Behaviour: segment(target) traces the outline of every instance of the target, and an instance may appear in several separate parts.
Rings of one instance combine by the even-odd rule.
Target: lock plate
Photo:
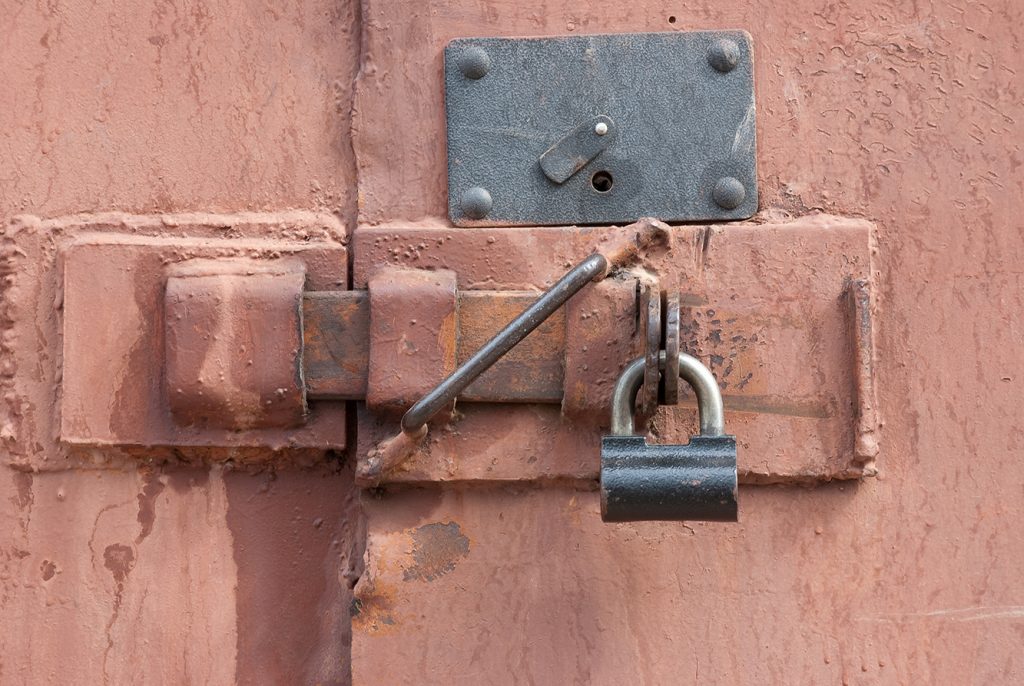
[[[450,217],[456,225],[476,226],[620,223],[651,215],[667,221],[732,220],[748,218],[758,209],[755,158],[755,117],[751,40],[744,30],[577,36],[526,39],[470,38],[453,40],[445,50],[445,73]],[[545,173],[553,154],[560,160],[559,173]]]

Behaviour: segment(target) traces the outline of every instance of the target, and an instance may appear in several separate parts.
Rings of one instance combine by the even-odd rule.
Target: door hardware
[[[453,404],[459,394],[552,315],[587,284],[604,279],[613,269],[621,267],[633,261],[641,251],[656,240],[667,240],[668,235],[663,224],[649,220],[639,229],[634,240],[618,241],[609,246],[596,251],[577,264],[534,302],[483,345],[474,354],[406,411],[401,420],[401,432],[377,446],[360,466],[357,476],[361,481],[372,483],[380,478],[383,473],[395,467],[408,458],[427,434],[427,423],[445,407]]]
[[[744,31],[726,30],[528,38],[459,38],[446,47],[444,69],[450,219],[459,226],[603,224],[632,221],[653,215],[667,221],[722,221],[752,217],[758,204],[755,158],[756,137],[751,36]]]
[[[615,386],[611,410],[611,434],[602,438],[600,480],[602,519],[607,522],[618,522],[648,520],[737,521],[737,454],[735,436],[725,435],[723,401],[716,381],[710,370],[689,354],[681,353],[677,355],[679,374],[694,390],[698,405],[700,432],[685,445],[650,445],[644,436],[634,435],[635,398],[644,380],[645,358],[637,358],[626,367]],[[660,353],[660,366],[666,367],[666,353]]]
[[[577,172],[588,164],[615,141],[616,131],[614,123],[609,117],[601,115],[584,122],[566,136],[554,144],[539,157],[539,164],[546,177],[556,184],[563,184]]]
[[[396,433],[401,415],[532,303],[581,258],[619,238],[631,240],[641,227],[515,228],[460,232],[438,227],[362,227],[349,237],[334,217],[306,213],[234,215],[124,215],[40,221],[39,236],[55,236],[59,256],[48,272],[61,295],[56,323],[62,340],[58,433],[71,461],[88,461],[96,448],[116,448],[117,459],[266,461],[313,462],[349,443],[361,464],[378,444]],[[745,437],[739,478],[759,482],[810,482],[870,475],[878,449],[871,316],[870,223],[818,215],[778,224],[671,227],[672,247],[647,249],[633,268],[587,286],[460,393],[457,423],[435,432],[412,458],[382,476],[381,483],[563,480],[598,480],[601,430],[623,362],[673,346],[673,294],[679,293],[679,347],[702,360],[717,378],[735,432]],[[654,432],[668,444],[689,434],[687,411],[654,416]],[[637,284],[649,284],[661,316],[637,305]],[[355,401],[355,424],[343,421],[346,401]],[[106,307],[111,293],[122,295],[122,307]],[[678,401],[693,408],[691,393]]]

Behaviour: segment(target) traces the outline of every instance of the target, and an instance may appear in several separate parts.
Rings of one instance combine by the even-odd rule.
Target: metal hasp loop
[[[476,379],[539,326],[588,283],[603,279],[614,269],[631,263],[651,244],[657,242],[668,243],[670,236],[666,224],[653,219],[645,218],[622,229],[615,238],[576,265],[530,306],[481,347],[478,351],[406,412],[401,421],[401,433],[379,444],[360,465],[355,478],[362,484],[376,484],[383,474],[409,457],[427,434],[427,424],[436,414],[449,405]]]
[[[684,353],[679,353],[679,376],[688,382],[695,392],[699,411],[700,434],[706,436],[724,436],[724,406],[720,391],[716,381],[709,369],[694,357]],[[613,390],[610,434],[618,436],[634,436],[634,423],[633,418],[636,396],[644,380],[645,358],[638,358],[627,365],[621,374]],[[666,366],[666,354],[663,350],[659,356],[659,367],[663,370]]]
[[[404,432],[414,434],[420,432],[427,422],[448,405],[470,384],[534,330],[588,283],[607,272],[609,265],[604,255],[596,253],[584,259],[560,279],[536,301],[486,343],[471,357],[406,412],[401,423]]]

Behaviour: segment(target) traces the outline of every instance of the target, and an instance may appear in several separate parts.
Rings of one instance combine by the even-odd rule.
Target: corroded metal
[[[312,399],[360,399],[366,397],[369,360],[370,301],[366,290],[354,291],[327,291],[305,292],[303,299],[303,374],[308,396]]]
[[[792,221],[713,228],[698,226],[671,227],[672,249],[646,251],[637,270],[625,270],[583,291],[567,303],[563,343],[557,354],[536,348],[545,366],[566,360],[562,405],[460,403],[456,423],[433,428],[427,445],[382,481],[412,483],[597,479],[601,428],[607,426],[611,388],[625,361],[643,353],[636,327],[635,284],[656,275],[662,289],[681,292],[681,348],[706,364],[718,378],[731,424],[744,436],[739,478],[747,483],[807,483],[864,476],[868,467],[855,454],[858,394],[850,352],[850,316],[844,297],[850,279],[870,279],[870,223],[820,215]],[[434,227],[364,227],[354,237],[353,285],[360,289],[384,264],[455,270],[465,293],[550,285],[577,259],[622,232],[622,228],[511,228],[457,233]],[[649,421],[662,442],[680,442],[693,433],[693,395],[682,391],[679,405],[660,409]],[[396,431],[396,422],[357,406],[359,462]],[[482,389],[489,374],[506,363],[505,378],[516,378],[515,367],[527,370],[529,365],[505,358],[474,384]],[[531,383],[559,392],[549,377]]]
[[[385,473],[407,460],[426,436],[428,422],[443,408],[454,401],[459,393],[527,336],[588,283],[605,278],[611,270],[631,264],[643,257],[649,247],[657,244],[670,245],[668,227],[657,220],[644,219],[627,227],[605,244],[600,246],[561,277],[531,305],[482,346],[476,353],[408,410],[402,418],[400,432],[378,444],[357,468],[357,480],[364,484],[376,484]]]
[[[662,291],[662,298],[662,347],[665,352],[665,366],[659,389],[659,403],[663,405],[676,405],[679,400],[679,386],[680,320],[680,294],[676,291]]]
[[[661,312],[661,304],[660,293],[650,284],[644,286],[640,296],[639,314],[641,321],[644,366],[642,378],[643,382],[637,402],[637,411],[646,418],[652,416],[658,405],[659,367],[659,353],[662,349]]]
[[[873,328],[871,314],[871,294],[869,281],[865,279],[850,280],[846,293],[849,305],[853,344],[854,375],[857,392],[857,429],[854,452],[857,458],[871,469],[871,464],[879,452],[878,435],[880,426],[874,378],[874,357]]]

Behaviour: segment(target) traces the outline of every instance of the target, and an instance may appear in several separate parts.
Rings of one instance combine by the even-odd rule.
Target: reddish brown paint
[[[369,357],[366,405],[377,411],[394,413],[406,409],[454,370],[456,365],[457,299],[457,276],[451,271],[384,268],[370,277],[368,287],[370,303]]]
[[[59,268],[47,264],[40,276],[56,279],[61,288],[56,331],[37,326],[27,331],[40,347],[48,336],[62,336],[60,441],[80,446],[205,446],[213,448],[345,448],[344,423],[336,420],[344,406],[326,402],[313,407],[305,419],[298,379],[299,340],[298,307],[302,289],[336,288],[346,278],[345,228],[332,216],[303,212],[253,214],[80,217],[43,221],[21,217],[18,247],[24,246],[22,264],[43,256],[32,248],[38,234],[57,248]],[[261,269],[280,273],[291,285],[277,304],[277,315],[265,310],[261,316],[246,308],[245,298],[255,296],[245,260],[261,260]],[[253,414],[249,399],[257,394],[264,409],[289,398],[292,402],[276,421]],[[207,288],[205,312],[198,302],[179,303],[190,288],[195,296]],[[217,389],[200,396],[203,384],[216,382]],[[250,459],[264,462],[256,451]],[[234,430],[247,423],[248,432]]]
[[[252,260],[252,258],[189,260],[165,269],[163,314],[165,391],[174,421],[181,425],[246,430],[256,428],[294,428],[304,423],[307,411],[304,385],[301,376],[302,352],[302,301],[306,276],[303,262],[293,259]]]
[[[266,211],[277,218],[256,233],[277,240],[291,236],[290,207],[336,216],[350,230],[356,213],[355,163],[348,136],[352,82],[358,67],[361,9],[355,4],[309,0],[276,2],[265,8],[242,2],[130,4],[80,1],[41,4],[0,2],[0,90],[6,97],[0,112],[0,467],[0,627],[0,682],[15,684],[189,684],[267,683],[251,670],[285,654],[279,673],[349,683],[343,625],[350,603],[344,564],[308,539],[334,528],[343,546],[361,537],[335,523],[358,527],[358,516],[336,514],[353,489],[340,474],[300,488],[304,516],[293,524],[306,555],[297,565],[291,540],[268,540],[266,527],[229,527],[228,515],[243,497],[229,483],[201,450],[189,456],[204,465],[164,474],[149,465],[182,455],[148,448],[127,455],[118,450],[91,447],[73,456],[57,447],[61,295],[55,272],[58,245],[70,225],[96,224],[99,231],[137,233],[136,216],[101,212],[159,213],[160,233],[172,239],[236,236],[230,223],[203,227],[204,218],[176,227],[186,213]],[[267,492],[253,498],[287,534],[296,501]],[[266,568],[240,573],[235,558],[239,549],[278,544],[283,555],[265,557]],[[268,631],[283,609],[269,605],[285,585],[302,609],[283,613],[297,630],[286,636]],[[103,555],[109,545],[132,549],[132,566],[119,586]],[[285,478],[302,481],[303,465],[324,463],[323,452],[290,454]],[[108,310],[130,307],[131,293],[99,293]],[[265,449],[249,455],[234,448],[231,459],[271,461]],[[19,214],[51,218],[88,213],[60,221],[13,220]],[[101,348],[90,356],[108,363],[113,355]],[[246,587],[260,598],[246,609]],[[318,532],[310,523],[318,516],[326,522]],[[325,618],[342,617],[341,630]]]
[[[870,359],[874,350],[869,330],[855,324],[846,295],[852,281],[870,278],[872,226],[866,221],[818,215],[788,222],[734,224],[727,227],[678,226],[665,231],[665,241],[641,252],[633,268],[617,270],[609,280],[620,286],[588,285],[567,309],[564,352],[567,368],[562,415],[527,403],[496,406],[459,402],[457,421],[439,424],[422,448],[384,481],[442,482],[568,478],[596,482],[600,437],[609,420],[611,388],[623,366],[643,352],[634,296],[637,280],[684,294],[684,347],[711,367],[723,391],[729,431],[739,435],[739,464],[743,482],[812,482],[874,474],[873,456],[859,454],[862,433],[874,438],[877,416],[860,421],[861,393],[872,389],[858,380],[865,372],[852,353],[855,347]],[[592,249],[623,230],[600,228],[507,228],[464,232],[457,241],[444,240],[445,230],[433,228],[361,228],[352,241],[354,285],[391,265],[457,272],[462,288],[546,288]],[[359,476],[377,474],[374,445],[397,433],[397,423],[361,407],[357,432]],[[660,442],[685,442],[696,426],[692,394],[687,394],[682,407],[662,408],[650,428]],[[413,252],[397,249],[395,243],[420,246]]]
[[[349,665],[351,589],[360,573],[362,536],[357,489],[353,489],[351,469],[334,465],[311,470],[283,470],[253,474],[234,472],[227,474],[224,482],[231,503],[226,522],[236,542],[233,555],[238,568],[237,609],[239,626],[246,628],[238,633],[238,653],[248,657],[237,665],[237,684],[320,684],[330,686],[348,683]]]
[[[691,3],[465,2],[370,3],[366,9],[363,69],[357,86],[355,132],[362,222],[398,228],[410,219],[443,226],[445,199],[441,64],[443,44],[457,35],[532,35],[737,27],[753,33],[756,65],[761,218],[776,222],[818,211],[868,218],[877,224],[876,390],[881,420],[878,480],[808,489],[772,487],[742,488],[740,525],[601,525],[595,495],[556,488],[398,491],[382,500],[366,500],[369,523],[367,569],[356,591],[386,609],[389,624],[354,624],[353,662],[355,683],[640,683],[1018,683],[1024,678],[1020,646],[1024,609],[1020,574],[1024,425],[1020,411],[1022,328],[1021,142],[1024,132],[1020,3],[918,5],[881,0],[828,5],[735,0]],[[409,532],[427,523],[456,521],[473,546],[452,572],[432,582],[404,581]],[[474,424],[467,413],[454,438],[503,432],[512,422]],[[497,460],[478,466],[514,477],[527,464]],[[517,418],[514,426],[532,441],[541,422]],[[554,439],[537,456],[573,450]],[[791,437],[775,434],[773,441],[799,449]]]
[[[317,644],[343,664],[346,647],[310,620],[307,634],[268,637],[272,611],[247,612],[235,599],[242,587],[262,581],[234,563],[240,547],[267,543],[263,527],[231,529],[227,515],[238,501],[220,466],[157,475],[163,491],[152,487],[151,450],[126,458],[103,448],[74,459],[53,447],[59,358],[57,281],[48,275],[60,226],[32,235],[13,216],[59,217],[80,212],[275,211],[295,207],[332,211],[349,222],[445,225],[441,48],[450,37],[738,27],[752,31],[756,55],[761,216],[773,220],[817,211],[867,217],[878,225],[875,379],[881,427],[880,477],[860,484],[742,489],[740,525],[600,525],[594,495],[550,484],[542,488],[427,489],[363,495],[369,520],[367,572],[360,577],[353,649],[354,683],[592,682],[705,683],[1018,683],[1024,679],[1021,655],[1024,431],[1021,415],[1022,207],[1021,5],[1017,2],[920,4],[878,0],[822,6],[808,2],[593,3],[492,0],[483,3],[281,2],[136,5],[103,1],[0,6],[0,93],[0,214],[4,221],[0,267],[0,428],[0,515],[11,524],[0,538],[0,681],[15,683],[228,683],[254,680],[286,641],[290,674],[316,674],[301,650]],[[419,527],[453,522],[469,541],[468,553],[434,581],[403,578],[415,562],[411,537]],[[266,558],[268,586],[250,594],[269,601],[295,580],[285,554]],[[308,492],[309,503],[330,512],[349,485],[340,477]],[[109,545],[133,550],[121,591],[104,555]],[[286,520],[295,500],[265,496],[267,510]],[[325,589],[323,618],[348,604]]]

